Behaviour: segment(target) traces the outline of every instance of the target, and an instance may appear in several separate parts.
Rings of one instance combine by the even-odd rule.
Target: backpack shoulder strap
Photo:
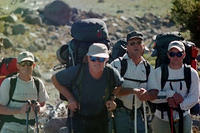
[[[120,57],[118,58],[121,64],[121,67],[120,74],[122,78],[125,74],[127,69],[128,63],[127,65],[127,60],[125,59],[123,59]]]
[[[149,62],[145,60],[144,63],[143,61],[146,71],[146,79],[147,81],[150,73],[150,66]]]
[[[78,91],[79,95],[78,93],[79,97],[78,100],[82,99],[81,98],[81,93],[80,95],[81,90],[80,92],[81,87],[82,79],[83,81],[84,70],[86,66],[85,62],[84,64],[83,62],[80,66],[80,67],[77,72],[77,74],[76,74],[74,79],[72,81],[72,89],[78,89]]]
[[[184,67],[184,79],[186,83],[187,89],[187,93],[189,93],[191,85],[191,70],[190,66],[189,66],[185,64]]]
[[[38,78],[34,77],[33,78],[37,91],[37,98],[39,98],[39,89],[40,83]]]
[[[162,91],[164,87],[168,78],[169,73],[168,72],[168,65],[164,64],[162,64],[161,67],[161,89]]]
[[[14,93],[16,85],[17,80],[17,76],[13,76],[12,78],[11,76],[10,83],[10,87],[9,96],[9,100],[7,105],[9,105]]]
[[[106,65],[105,68],[107,76],[108,81],[107,84],[107,85],[105,89],[105,96],[104,101],[106,101],[110,99],[111,99],[112,95],[112,91],[114,88],[115,83],[114,72],[112,68],[110,67],[112,66]]]

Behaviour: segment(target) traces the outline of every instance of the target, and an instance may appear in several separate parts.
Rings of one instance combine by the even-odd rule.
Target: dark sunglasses
[[[20,63],[19,62],[20,66],[24,67],[25,66],[32,66],[33,64],[33,62],[29,61],[24,61]]]
[[[99,57],[90,56],[90,60],[93,62],[99,61],[100,62],[104,62],[105,60],[105,58]]]
[[[131,45],[129,46],[140,45],[142,44],[142,41],[134,41],[127,44]]]
[[[172,57],[176,57],[174,56],[181,57],[183,54],[183,52],[176,52],[178,53],[174,52],[169,52],[169,56]]]

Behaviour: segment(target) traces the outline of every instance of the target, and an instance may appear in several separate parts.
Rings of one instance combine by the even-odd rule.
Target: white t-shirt
[[[27,82],[24,81],[19,78],[17,78],[17,80],[15,90],[12,98],[16,100],[26,101],[27,100],[38,100],[38,102],[43,102],[47,101],[48,97],[47,91],[46,91],[43,83],[39,78],[39,97],[37,97],[37,89],[34,82],[33,78],[31,78],[31,80]],[[0,89],[0,104],[5,105],[7,105],[9,100],[10,82],[11,78],[6,78],[2,83]],[[22,107],[25,103],[17,102],[11,100],[9,105],[7,106],[13,108],[18,108]],[[11,130],[12,126],[14,130],[17,124],[18,125],[20,124],[13,122],[11,123],[5,123],[3,127],[4,128],[9,127]],[[26,120],[26,114],[16,114],[13,116],[19,119],[23,119]],[[29,120],[35,118],[34,112],[30,112],[29,116]],[[19,130],[21,130],[20,128]]]
[[[124,81],[122,85],[123,88],[147,88],[147,84],[146,82],[142,83],[134,81],[128,80],[126,80],[126,78],[131,79],[133,79],[145,81],[146,79],[146,69],[143,62],[145,61],[143,57],[142,60],[137,66],[134,62],[133,62],[131,58],[129,58],[127,53],[121,58],[127,60],[127,68],[125,73],[123,77],[124,79]],[[132,109],[133,103],[134,94],[130,94],[126,96],[122,96],[118,98],[123,101],[124,106],[128,108],[128,109]],[[121,70],[121,63],[119,59],[116,59],[110,64],[114,67],[120,72]],[[142,102],[136,96],[136,100],[134,104],[137,104],[137,108],[139,108],[141,106]],[[153,69],[151,65],[150,68],[150,73],[151,73]],[[156,88],[151,88],[154,89]]]
[[[184,100],[180,105],[181,109],[186,111],[184,114],[184,116],[190,112],[188,110],[198,102],[199,96],[199,90],[200,92],[199,83],[199,77],[197,71],[192,68],[191,69],[191,85],[189,93],[187,93],[187,89],[185,81],[171,82],[171,84],[173,88],[173,91],[170,86],[170,81],[167,81],[162,91],[161,90],[161,69],[159,66],[154,72],[156,79],[150,78],[149,77],[149,82],[155,83],[157,87],[156,88],[160,90],[159,94],[157,95],[161,96],[165,96],[166,98],[164,99],[157,99],[152,102],[157,103],[163,103],[167,102],[167,99],[169,97],[176,92],[181,95],[184,99]],[[168,69],[169,74],[168,79],[184,79],[184,65],[181,65],[183,66],[179,69],[171,69],[169,66]],[[161,119],[161,112],[158,110],[156,110],[155,115],[156,116]],[[174,119],[179,119],[179,116],[177,111],[175,111],[173,112],[174,116]],[[168,121],[168,119],[167,112],[164,112],[164,120]],[[152,85],[148,86],[151,87],[151,86]],[[182,90],[181,88],[182,85]]]

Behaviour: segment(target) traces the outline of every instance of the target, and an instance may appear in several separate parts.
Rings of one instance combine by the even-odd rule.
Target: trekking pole
[[[35,116],[36,128],[36,133],[40,133],[39,132],[38,119],[37,111],[35,107],[35,111],[33,112],[35,112]]]
[[[27,111],[26,112],[26,117],[27,115],[26,120],[26,132],[28,133],[28,127],[29,129],[28,125],[29,127],[28,121],[29,123],[29,114],[31,109],[30,105],[30,101],[29,100],[27,101],[29,106]]]
[[[38,116],[37,113],[38,109],[35,105],[34,109],[35,117],[36,129],[36,133],[39,133],[38,118]],[[37,101],[33,100],[32,99],[31,103],[36,105],[37,103]]]
[[[70,116],[69,114],[70,120],[70,133],[74,133],[73,128],[73,120],[74,112],[70,110]]]
[[[144,100],[143,103],[144,115],[145,127],[145,133],[148,133],[147,120],[146,108],[146,104]]]
[[[134,99],[134,105],[135,103],[134,111],[135,109],[134,114],[134,131],[135,129],[134,133],[137,133],[137,99],[135,94]]]

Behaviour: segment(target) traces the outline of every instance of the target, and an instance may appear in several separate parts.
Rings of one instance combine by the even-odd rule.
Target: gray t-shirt
[[[105,69],[102,75],[99,79],[95,79],[90,75],[88,66],[87,64],[84,68],[83,74],[80,87],[79,92],[76,88],[72,91],[77,101],[81,101],[80,104],[80,113],[83,115],[94,115],[99,113],[102,111],[103,111],[105,105],[104,101],[105,93],[105,88],[107,87],[109,83],[108,84],[109,81],[107,71],[106,73]],[[70,67],[57,73],[56,76],[57,81],[62,85],[65,86],[70,89],[72,85],[72,82],[76,76],[77,73],[80,68],[80,65],[76,65],[78,66]],[[116,69],[112,68],[110,68],[114,70],[114,77],[115,81],[113,82],[114,84],[114,86],[121,86],[121,85],[123,81]]]

